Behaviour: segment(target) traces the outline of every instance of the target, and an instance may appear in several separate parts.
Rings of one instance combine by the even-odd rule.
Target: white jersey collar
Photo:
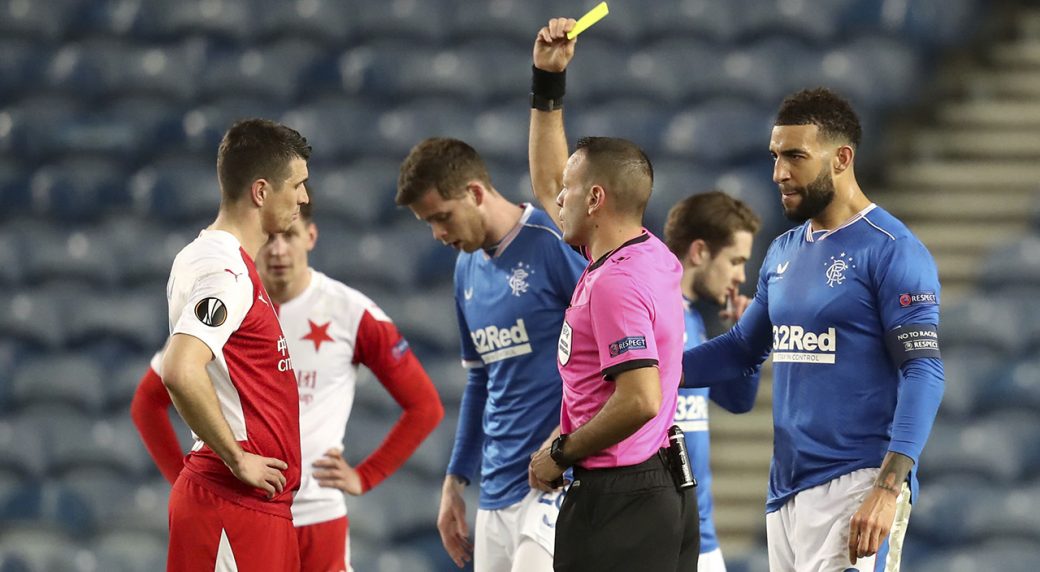
[[[527,222],[534,211],[533,205],[529,203],[522,203],[523,211],[521,217],[517,223],[498,244],[495,248],[493,258],[499,257],[517,236]]]
[[[806,222],[805,233],[805,240],[810,243],[823,240],[843,229],[848,227],[862,219],[870,212],[878,206],[874,203],[871,203],[862,210],[834,229],[828,230],[812,231],[812,220]],[[816,233],[823,233],[815,237]]]

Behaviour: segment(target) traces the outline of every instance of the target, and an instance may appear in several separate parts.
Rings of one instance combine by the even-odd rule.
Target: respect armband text
[[[907,324],[896,328],[886,333],[885,340],[889,353],[897,368],[910,359],[923,358],[940,358],[938,327],[932,324]]]

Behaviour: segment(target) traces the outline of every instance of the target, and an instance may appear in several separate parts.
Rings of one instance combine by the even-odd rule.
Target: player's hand
[[[534,67],[549,72],[560,72],[565,70],[574,54],[576,39],[570,41],[566,37],[566,33],[575,27],[576,20],[569,18],[555,18],[539,31],[534,45],[533,58]]]
[[[529,484],[534,488],[546,492],[550,492],[559,488],[563,485],[563,471],[550,456],[550,448],[545,448],[533,454],[529,466]]]
[[[286,463],[278,459],[264,457],[247,452],[243,452],[242,456],[234,463],[228,465],[233,475],[241,481],[251,486],[264,490],[269,499],[282,492],[286,483],[286,478],[282,472],[289,467]]]
[[[870,492],[850,521],[848,549],[850,562],[855,565],[857,559],[870,556],[876,554],[890,532],[895,516],[898,495],[892,492],[881,489],[873,486]]]
[[[359,473],[345,461],[340,450],[334,448],[326,451],[325,456],[312,463],[316,469],[313,474],[321,487],[338,489],[353,496],[360,496],[364,492],[361,478]]]
[[[738,293],[737,289],[731,289],[726,299],[726,306],[723,310],[719,312],[719,318],[724,321],[734,323],[739,320],[750,304],[751,300],[746,296]]]
[[[466,563],[472,560],[473,546],[469,539],[469,530],[466,521],[466,513],[465,502],[462,496],[463,484],[452,475],[447,475],[444,482],[437,522],[437,527],[446,551],[459,568],[465,567]]]

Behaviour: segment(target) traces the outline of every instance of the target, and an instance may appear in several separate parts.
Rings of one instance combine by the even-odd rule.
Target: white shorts
[[[766,516],[769,565],[770,572],[831,572],[837,570],[867,572],[898,572],[904,539],[911,509],[909,487],[904,483],[897,501],[895,518],[889,536],[876,556],[858,559],[855,565],[850,564],[848,556],[849,523],[871,489],[880,470],[873,468],[859,470],[798,493],[778,510]]]
[[[716,549],[699,555],[697,572],[727,572],[720,547]]]
[[[556,520],[564,497],[562,489],[548,494],[532,489],[520,502],[502,509],[477,511],[475,532],[474,565],[475,572],[508,572],[513,569],[513,562],[522,540],[531,538],[548,553],[546,572],[552,572],[551,560],[554,550]],[[533,568],[530,572],[542,572]]]

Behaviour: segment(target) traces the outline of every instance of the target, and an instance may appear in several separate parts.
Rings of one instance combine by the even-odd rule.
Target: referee
[[[582,139],[569,159],[562,118],[563,70],[572,56],[575,42],[564,38],[575,20],[555,19],[539,32],[535,45],[529,154],[533,189],[538,200],[561,226],[564,240],[579,249],[590,262],[574,291],[559,338],[558,363],[564,385],[560,435],[549,448],[533,454],[530,469],[531,485],[548,491],[561,485],[563,472],[572,466],[574,478],[557,519],[555,571],[696,571],[699,540],[696,498],[691,480],[681,489],[668,458],[668,433],[675,408],[680,378],[684,328],[680,263],[662,242],[643,227],[642,220],[654,181],[651,163],[637,145],[621,139],[599,137]]]

